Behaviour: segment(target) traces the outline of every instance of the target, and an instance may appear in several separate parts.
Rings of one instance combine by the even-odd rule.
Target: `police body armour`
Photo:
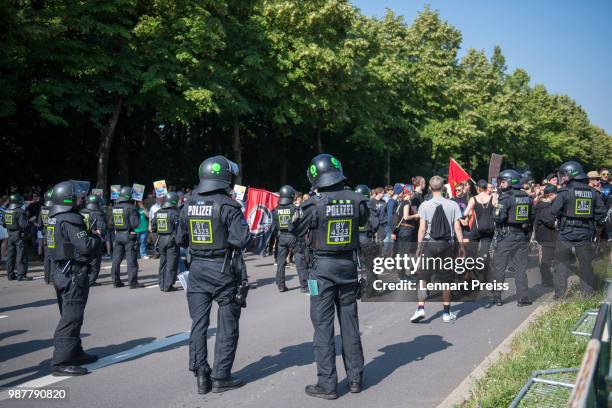
[[[567,218],[584,219],[594,219],[593,211],[594,191],[588,187],[578,187],[570,186],[568,189],[569,200],[565,208],[564,216]]]
[[[46,247],[54,252],[56,246],[55,243],[55,233],[56,219],[54,218],[48,218],[45,230],[45,233]]]
[[[40,215],[41,213],[41,220],[44,228],[45,227],[46,228],[48,224],[50,208],[45,206],[46,207],[42,207],[41,210]]]
[[[514,192],[510,194],[510,207],[508,210],[508,224],[525,224],[530,222],[531,215],[532,209],[532,199],[526,193],[522,192]]]
[[[124,231],[129,229],[129,225],[127,209],[121,206],[116,206],[112,209],[113,219],[113,223],[116,231]]]
[[[318,250],[333,252],[338,252],[354,250],[359,247],[358,226],[359,228],[359,205],[363,198],[358,194],[348,190],[324,193],[320,199],[315,199],[315,204],[317,208],[318,220],[317,228],[313,230],[312,247]]]
[[[226,196],[219,195],[217,196],[195,196],[186,203],[186,210],[190,245],[190,249],[194,251],[203,250],[216,250],[229,248],[227,228],[221,220],[221,209],[223,205],[240,206],[238,203]]]
[[[81,215],[82,215],[87,229],[89,229],[91,224],[90,217],[91,219],[91,216],[90,211],[85,209],[81,211]]]
[[[4,220],[7,229],[11,231],[15,231],[20,229],[19,226],[18,220],[19,214],[15,209],[8,209],[5,211]]]
[[[295,207],[292,203],[291,205],[286,205],[280,206],[276,209],[277,217],[276,222],[280,231],[284,232],[288,231],[288,227],[293,215],[295,211]]]
[[[53,259],[56,261],[61,261],[74,260],[76,256],[74,245],[64,238],[61,229],[61,224],[67,222],[77,226],[81,226],[83,229],[79,234],[87,235],[81,214],[71,213],[61,213],[51,220],[55,223],[47,228],[53,232],[47,235],[48,239],[48,247],[53,250]]]
[[[170,234],[174,231],[174,227],[168,210],[166,209],[159,209],[155,214],[156,225],[156,229],[159,234],[164,235]]]

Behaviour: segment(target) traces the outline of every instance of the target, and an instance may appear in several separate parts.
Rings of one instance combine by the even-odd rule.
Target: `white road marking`
[[[41,276],[37,276],[33,277],[34,280],[43,279],[44,277],[42,274]]]
[[[190,332],[183,332],[178,334],[158,340],[152,342],[147,344],[137,346],[129,350],[112,355],[104,357],[94,363],[82,366],[92,371],[133,358],[149,353],[154,351],[189,339]],[[72,377],[56,377],[52,375],[48,375],[32,380],[28,381],[12,388],[42,388]],[[8,398],[8,390],[4,390],[0,395],[0,401],[4,400]]]
[[[3,316],[0,316],[0,319],[9,317],[5,315],[1,315]]]
[[[148,289],[153,288],[159,288],[158,284],[151,284],[153,285],[146,286],[144,287]]]

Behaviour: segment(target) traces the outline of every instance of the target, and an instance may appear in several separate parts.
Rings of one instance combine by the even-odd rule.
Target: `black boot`
[[[212,388],[212,384],[210,374],[205,371],[203,368],[197,370],[196,374],[197,380],[197,390],[198,394],[206,394],[210,392]]]
[[[282,285],[278,285],[278,289],[280,293],[288,291],[288,289],[285,284],[280,284]]]
[[[312,397],[315,397],[330,400],[337,399],[338,397],[337,392],[335,391],[326,392],[318,385],[306,385],[305,390],[306,394]]]
[[[244,381],[240,379],[229,376],[229,377],[222,379],[214,379],[212,386],[212,393],[219,393],[239,388],[244,385]]]
[[[120,288],[125,286],[125,284],[123,282],[119,281],[117,282],[112,285],[116,288]]]
[[[52,376],[78,376],[87,374],[88,370],[84,368],[77,365],[70,365],[68,366],[63,366],[57,367],[52,369]]]
[[[130,289],[144,288],[145,286],[144,284],[136,282],[137,283],[131,283],[129,286]]]
[[[82,352],[75,362],[75,364],[81,365],[90,364],[95,362],[98,360],[98,356],[84,352]]]
[[[526,298],[522,298],[517,302],[517,306],[520,307],[532,305],[533,302],[530,299]]]
[[[349,391],[352,393],[360,393],[362,390],[362,382],[360,378],[359,380],[355,380],[349,381],[348,387],[349,385]]]

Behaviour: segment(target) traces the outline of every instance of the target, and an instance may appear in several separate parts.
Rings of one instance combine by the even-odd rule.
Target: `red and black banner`
[[[271,237],[273,224],[272,211],[278,206],[279,196],[266,190],[253,188],[249,187],[247,193],[247,198],[245,216],[250,229],[251,237],[247,246],[247,251],[257,254],[261,254],[266,247]]]

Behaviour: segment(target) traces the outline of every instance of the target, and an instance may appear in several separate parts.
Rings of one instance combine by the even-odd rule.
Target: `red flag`
[[[247,249],[249,252],[259,253],[263,252],[270,238],[272,231],[272,211],[277,207],[279,199],[278,195],[268,191],[249,187],[247,194],[247,201],[245,214],[251,235]]]
[[[471,180],[470,176],[454,159],[450,158],[448,176],[448,182],[451,189],[451,193],[454,198],[455,195],[455,186],[460,183],[467,180]]]

